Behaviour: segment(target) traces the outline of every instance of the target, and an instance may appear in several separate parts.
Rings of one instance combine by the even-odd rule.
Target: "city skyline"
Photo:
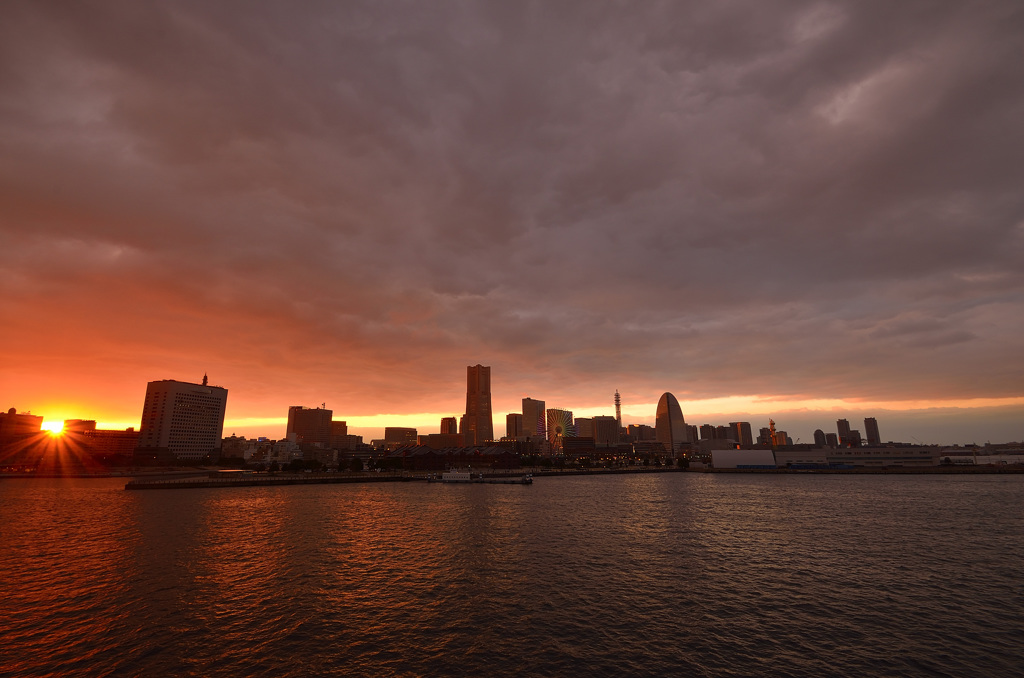
[[[211,378],[231,389],[224,433],[283,435],[288,406],[326,404],[369,440],[389,426],[435,428],[440,417],[464,414],[466,392],[456,375],[472,363],[491,365],[495,436],[529,395],[584,417],[614,415],[611,393],[621,392],[623,424],[650,423],[661,392],[674,393],[689,424],[775,421],[796,440],[841,418],[878,417],[884,438],[944,444],[1024,439],[1024,196],[1023,68],[1017,3],[929,6],[775,2],[614,7],[597,3],[526,7],[479,3],[405,13],[383,3],[317,7],[286,14],[262,5],[240,12],[199,3],[49,5],[17,2],[0,5],[0,356],[0,407],[41,413],[48,422],[88,417],[111,429],[140,426],[142,387],[151,380]]]
[[[878,435],[877,411],[844,410],[843,409],[789,412],[785,420],[792,442],[809,443],[815,440],[817,429],[830,432],[834,429],[840,439],[856,425],[863,442],[915,442],[919,444],[940,445],[971,444],[986,442],[1014,442],[1016,438],[998,439],[977,424],[972,425],[951,419],[948,412],[926,412],[917,418],[918,427],[908,429],[905,424],[892,427],[894,435],[872,439],[871,434]],[[385,430],[402,428],[415,429],[422,434],[434,432],[435,427],[440,433],[453,432],[460,417],[434,413],[417,413],[402,415],[375,415],[373,419],[378,420],[379,426],[359,425],[368,418],[358,416],[335,420],[334,424],[346,428],[345,432],[360,436],[368,440],[385,438]],[[292,430],[296,416],[300,414],[314,418],[327,436],[333,412],[325,402],[318,406],[292,405],[287,408],[287,416],[248,424],[248,428],[238,428],[235,422],[225,419],[221,430],[225,436],[267,437],[274,439],[285,439]],[[42,413],[42,429],[57,433],[67,421],[89,420],[99,429],[114,429],[129,428],[141,431],[141,425],[108,422],[89,417],[89,413],[78,412],[75,417],[55,418]],[[623,416],[623,427],[638,424],[655,426],[664,407],[681,409],[672,392],[664,392],[656,405],[651,405],[646,413],[638,412],[637,416]],[[489,401],[490,367],[478,365],[467,367],[469,385],[465,399],[468,406],[474,383],[485,384],[483,392]],[[694,412],[693,423],[679,423],[683,427],[698,429],[708,425],[728,429],[734,429],[738,424],[730,421],[727,426],[720,421],[726,414]],[[145,405],[139,421],[145,421],[146,413],[150,408],[150,391],[155,385],[164,384],[206,388],[207,377],[204,373],[202,384],[167,379],[150,382],[146,391]],[[599,407],[566,412],[571,418],[603,418],[615,420],[606,409]],[[545,409],[545,401],[525,397],[520,408],[532,413],[536,407]],[[507,433],[505,426],[492,426],[494,440],[500,439]],[[977,435],[956,439],[950,432],[972,431]],[[523,412],[498,413],[499,422],[507,416],[517,416],[523,421]],[[737,436],[735,430],[732,437],[749,441],[750,433],[748,429]],[[751,421],[757,429],[762,420],[756,415],[750,417]],[[840,418],[830,422],[820,420],[830,413]],[[1011,427],[1017,423],[1011,412],[1008,422]],[[11,409],[22,414],[31,414],[30,410]],[[546,409],[552,411],[565,411],[561,406]],[[613,408],[620,403],[615,391]],[[212,387],[216,391],[227,393],[223,387]],[[277,426],[285,426],[282,432],[275,433]],[[224,406],[222,402],[220,415],[223,419]],[[891,430],[886,419],[885,431]],[[765,416],[764,423],[770,419],[771,414]],[[638,410],[648,404],[640,404]]]

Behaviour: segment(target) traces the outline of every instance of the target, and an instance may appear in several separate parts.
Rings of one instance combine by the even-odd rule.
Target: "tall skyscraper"
[[[325,448],[330,446],[332,431],[332,421],[333,411],[325,408],[310,408],[302,406],[290,406],[288,410],[288,418],[286,428],[286,435],[295,434],[298,444],[317,445]]]
[[[814,443],[816,447],[820,448],[824,448],[826,445],[826,434],[820,429],[816,429],[813,434],[814,438]]]
[[[209,455],[218,455],[221,445],[228,389],[208,385],[205,375],[202,384],[165,380],[148,382],[138,443],[139,451],[166,454],[178,459],[200,460]]]
[[[542,438],[546,438],[546,420],[545,401],[536,400],[529,398],[522,398],[523,427],[523,435],[533,437]]]
[[[511,413],[506,415],[506,431],[505,436],[511,438],[519,437],[523,435],[523,415],[518,413]]]
[[[848,447],[850,443],[850,426],[847,419],[837,419],[837,427],[839,446]]]
[[[876,446],[881,444],[880,436],[876,419],[875,417],[864,418],[864,423],[867,440],[867,444],[870,446]]]
[[[479,365],[467,366],[467,387],[466,410],[463,423],[463,433],[467,445],[481,445],[494,439],[491,405],[490,380],[490,367]]]
[[[660,398],[656,412],[656,440],[664,444],[668,454],[675,456],[681,445],[689,442],[689,431],[677,400],[672,393],[666,392]]]

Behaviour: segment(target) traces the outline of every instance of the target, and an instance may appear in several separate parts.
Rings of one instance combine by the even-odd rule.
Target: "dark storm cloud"
[[[175,351],[224,363],[239,382],[253,364],[266,382],[306,380],[308,389],[372,411],[398,399],[413,411],[458,396],[464,364],[487,363],[514,398],[527,391],[569,403],[603,398],[611,387],[654,396],[667,388],[699,398],[737,393],[898,399],[1020,395],[1024,235],[1024,15],[1018,3],[524,3],[102,3],[6,3],[0,10],[0,274],[2,312],[29,334],[36,314],[103,302],[97,315],[74,313],[80,345],[117,341],[122,324],[135,327],[136,353],[161,355],[164,370],[190,363]]]

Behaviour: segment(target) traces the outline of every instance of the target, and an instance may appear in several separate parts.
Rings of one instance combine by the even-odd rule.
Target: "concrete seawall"
[[[233,487],[325,484],[395,482],[405,482],[424,479],[407,476],[393,475],[348,475],[340,476],[332,474],[330,475],[301,475],[245,476],[234,478],[194,478],[163,480],[132,480],[125,485],[125,490],[211,488]]]

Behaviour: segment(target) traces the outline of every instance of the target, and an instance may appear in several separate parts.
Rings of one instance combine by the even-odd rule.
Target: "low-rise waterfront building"
[[[732,449],[711,450],[712,466],[717,469],[774,469],[778,465],[771,449]]]

